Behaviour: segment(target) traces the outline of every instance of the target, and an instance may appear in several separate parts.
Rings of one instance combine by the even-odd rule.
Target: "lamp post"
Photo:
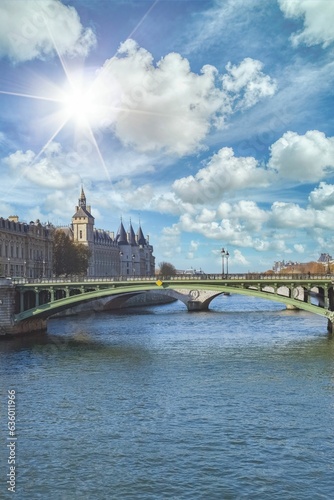
[[[225,253],[226,253],[224,248],[223,247],[221,251],[222,261],[222,278],[224,275],[224,261]]]
[[[119,275],[122,276],[123,266],[123,262],[122,258],[123,256],[123,252],[121,251],[119,251]]]
[[[133,265],[132,263],[133,273],[133,277],[135,274],[135,254],[132,254],[132,259]]]
[[[228,276],[228,263],[229,253],[227,250],[225,255],[226,261],[226,276]]]
[[[223,247],[221,251],[222,261],[222,278],[225,274],[224,273],[224,259],[226,259],[226,277],[228,274],[228,259],[230,254],[229,253],[227,249],[226,251]]]

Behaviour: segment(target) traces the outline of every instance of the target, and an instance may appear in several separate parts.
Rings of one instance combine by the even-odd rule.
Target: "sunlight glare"
[[[91,122],[95,118],[98,111],[97,103],[92,92],[88,91],[78,86],[79,87],[74,87],[69,91],[65,93],[62,100],[63,110],[68,120],[74,120],[77,124],[86,125]]]

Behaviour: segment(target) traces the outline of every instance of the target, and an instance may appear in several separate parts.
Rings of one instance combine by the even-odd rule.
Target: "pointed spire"
[[[129,236],[129,244],[133,246],[136,246],[137,244],[135,234],[131,223],[131,219],[130,219]]]
[[[116,235],[116,243],[121,244],[128,244],[126,232],[123,225],[122,221],[122,219]]]
[[[81,186],[81,194],[79,199],[78,202],[79,207],[81,207],[85,208],[86,206],[86,197],[84,191],[83,186]]]
[[[144,246],[147,243],[144,236],[140,225],[139,224],[139,228],[137,232],[137,241],[138,245]]]

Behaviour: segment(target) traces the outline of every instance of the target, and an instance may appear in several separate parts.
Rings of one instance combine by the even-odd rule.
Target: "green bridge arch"
[[[256,275],[235,275],[224,277],[217,275],[207,275],[199,277],[147,278],[129,279],[125,281],[116,279],[108,280],[101,279],[97,280],[87,279],[83,281],[73,281],[69,280],[59,281],[43,281],[36,283],[16,283],[16,290],[19,304],[13,320],[17,323],[33,318],[47,318],[61,311],[83,303],[93,301],[104,297],[123,296],[128,297],[150,291],[154,291],[178,298],[187,305],[189,310],[193,310],[190,305],[197,305],[196,310],[206,310],[213,299],[222,293],[239,294],[275,301],[325,317],[329,320],[329,325],[334,324],[334,295],[333,290],[334,280],[332,276],[297,276],[292,275],[281,277],[258,274]],[[43,294],[51,299],[44,303],[36,305],[25,310],[24,305],[24,298],[27,293],[34,294],[39,297]],[[312,294],[319,298],[319,305],[311,303]],[[288,295],[284,295],[280,292],[283,288]],[[54,298],[64,295],[62,298]]]

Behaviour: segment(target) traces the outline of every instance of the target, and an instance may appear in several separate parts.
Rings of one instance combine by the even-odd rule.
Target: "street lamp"
[[[132,259],[133,265],[132,263],[133,271],[133,275],[135,275],[135,254],[132,254]]]
[[[221,251],[222,259],[222,278],[224,274],[224,258],[226,253],[224,248],[223,247]]]
[[[223,247],[221,251],[222,259],[222,276],[224,276],[224,259],[226,259],[226,277],[228,274],[228,259],[230,254],[229,253],[227,249],[226,251]]]

